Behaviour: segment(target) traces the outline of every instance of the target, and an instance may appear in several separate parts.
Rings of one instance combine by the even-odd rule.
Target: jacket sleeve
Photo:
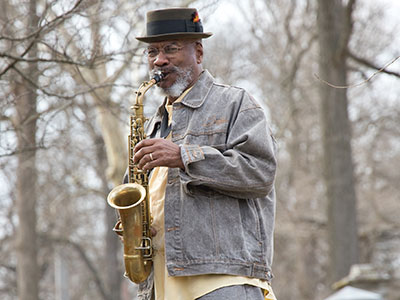
[[[275,143],[268,126],[263,110],[245,93],[244,97],[248,101],[243,101],[238,113],[231,122],[227,136],[226,148],[224,151],[205,145],[181,144],[181,156],[185,166],[185,170],[180,172],[181,181],[185,192],[190,194],[195,186],[203,186],[211,188],[222,194],[238,198],[257,198],[264,197],[272,191],[276,172]]]

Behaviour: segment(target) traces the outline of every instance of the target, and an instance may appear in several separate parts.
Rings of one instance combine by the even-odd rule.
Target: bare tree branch
[[[74,61],[69,59],[46,59],[38,57],[34,58],[25,58],[22,56],[16,56],[8,53],[2,52],[0,52],[0,57],[3,57],[15,60],[15,62],[19,62],[36,63],[40,62],[49,63],[71,64],[75,65],[84,66],[86,66],[85,67],[89,65],[89,61],[83,62]],[[100,62],[103,63],[103,61]]]
[[[65,13],[57,17],[50,22],[43,26],[39,27],[36,31],[32,33],[27,36],[20,38],[15,38],[0,36],[0,40],[5,39],[3,40],[16,41],[26,41],[32,39],[28,46],[26,48],[21,55],[19,59],[14,59],[4,70],[0,72],[0,78],[19,62],[19,60],[25,56],[39,40],[39,36],[44,32],[50,30],[55,26],[62,22],[70,15],[75,12],[83,0],[78,0],[72,8],[72,9]]]
[[[37,38],[43,31],[47,31],[51,30],[55,27],[57,26],[75,12],[83,1],[84,0],[78,0],[72,8],[68,11],[60,15],[55,17],[55,18],[47,23],[43,26],[40,27],[35,31],[27,35],[22,37],[0,36],[0,41],[5,40],[15,42],[17,41],[22,42],[34,38],[32,39],[37,39]]]
[[[347,85],[336,85],[321,78],[315,73],[314,75],[317,79],[318,80],[329,86],[333,88],[340,89],[345,89],[357,87],[367,83],[368,82],[374,77],[378,74],[384,72],[382,73],[387,73],[391,75],[396,75],[394,76],[400,77],[400,74],[396,73],[397,72],[386,71],[386,68],[392,64],[400,58],[400,56],[399,56],[394,59],[380,68],[376,67],[367,61],[365,61],[366,66],[368,63],[370,68],[371,67],[372,67],[378,71],[375,72],[369,77],[365,80],[361,82],[353,84]],[[360,59],[360,62],[364,60]]]
[[[349,51],[348,54],[349,57],[355,61],[372,69],[374,69],[380,72],[384,73],[398,77],[400,77],[400,72],[390,71],[386,69],[389,65],[393,64],[396,60],[400,58],[400,56],[397,57],[388,64],[387,64],[383,67],[381,67],[375,64],[367,59],[360,57],[353,53],[354,52]]]
[[[355,4],[356,0],[349,0],[347,6],[343,7],[344,11],[343,29],[339,47],[339,50],[341,55],[339,56],[345,56],[353,30],[353,23],[352,14],[355,8]]]
[[[63,95],[50,92],[35,83],[27,76],[21,71],[18,68],[14,67],[12,68],[25,80],[31,85],[42,92],[44,94],[51,97],[57,97],[62,99],[69,100],[76,98],[78,96],[90,93],[92,93],[99,89],[109,88],[117,86],[119,87],[123,87],[134,88],[134,86],[129,84],[117,84],[110,82],[112,83],[102,83],[95,85],[88,85],[89,88],[73,93],[75,94],[67,95]]]
[[[62,244],[70,246],[77,252],[89,270],[93,277],[95,283],[97,287],[102,298],[102,299],[107,300],[109,299],[104,286],[103,282],[100,277],[99,274],[98,270],[96,270],[95,266],[88,256],[87,256],[85,251],[83,247],[79,244],[66,238],[46,235],[41,235],[42,238],[46,239],[58,244]]]

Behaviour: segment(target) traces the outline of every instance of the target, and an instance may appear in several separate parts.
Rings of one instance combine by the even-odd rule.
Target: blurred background
[[[146,10],[172,6],[197,7],[205,30],[213,32],[214,36],[204,42],[204,66],[221,82],[246,88],[264,107],[278,144],[277,205],[273,287],[279,300],[322,300],[346,285],[378,293],[385,299],[400,300],[400,138],[400,18],[400,2],[396,0],[236,0],[169,1],[113,0],[2,0],[0,14],[0,298],[25,300],[48,299],[64,300],[83,299],[122,300],[135,299],[136,286],[124,278],[121,243],[111,230],[116,220],[115,211],[106,204],[106,197],[111,188],[119,184],[126,167],[129,108],[135,91],[141,82],[148,79],[146,62],[142,54],[145,46],[134,39],[143,34]],[[146,112],[149,116],[162,99],[154,90],[146,94]]]

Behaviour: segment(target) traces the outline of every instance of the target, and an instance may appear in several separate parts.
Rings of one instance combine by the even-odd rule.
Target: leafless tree
[[[37,114],[36,107],[37,99],[37,95],[34,87],[27,85],[21,77],[16,73],[12,85],[12,92],[15,99],[15,119],[14,126],[17,138],[17,155],[18,159],[16,193],[16,208],[19,221],[16,234],[17,276],[18,299],[34,300],[39,299],[39,290],[38,285],[39,281],[38,272],[37,248],[36,217],[37,189],[36,191],[37,172],[36,167],[36,146]],[[28,17],[24,24],[28,30],[24,33],[28,35],[37,28],[38,19],[35,13],[36,5],[36,0],[30,0],[26,8]],[[32,81],[37,83],[38,70],[38,66],[35,62],[21,67],[23,73],[31,74]],[[31,48],[26,54],[27,59],[37,56],[37,44],[33,43],[27,47]]]
[[[56,178],[62,167],[66,172],[62,174],[61,179],[75,178],[75,170],[70,169],[63,158],[56,164],[57,168],[40,169],[45,166],[42,159],[47,160],[53,149],[64,151],[63,146],[69,147],[64,133],[73,129],[71,118],[77,120],[75,113],[89,114],[90,109],[103,110],[104,118],[114,118],[114,124],[108,124],[115,137],[122,136],[122,126],[118,115],[120,107],[110,94],[118,79],[127,78],[126,69],[135,53],[136,43],[131,44],[133,23],[130,21],[124,24],[139,3],[130,4],[111,1],[105,2],[91,1],[84,4],[80,1],[54,3],[42,1],[31,1],[28,6],[10,2],[4,7],[8,13],[2,14],[2,25],[1,38],[2,44],[0,74],[2,80],[11,82],[12,90],[3,89],[3,96],[9,100],[2,108],[2,121],[9,126],[10,132],[15,132],[18,139],[18,148],[14,148],[12,144],[3,144],[2,157],[12,157],[17,152],[19,161],[19,170],[16,180],[16,204],[19,218],[17,267],[19,299],[38,299],[39,295],[38,283],[41,276],[46,277],[49,269],[41,267],[48,265],[50,259],[43,256],[45,243],[69,245],[86,264],[96,282],[101,296],[105,299],[119,299],[122,269],[117,257],[120,243],[110,230],[106,230],[106,253],[104,261],[109,263],[108,268],[103,268],[105,275],[99,273],[101,269],[85,251],[90,251],[71,239],[73,232],[68,233],[61,225],[60,211],[54,212],[54,216],[46,209],[59,206],[56,201],[65,202],[78,195],[66,191],[57,193],[56,189],[65,190],[70,188],[66,185],[56,182],[52,185],[42,184],[40,178],[44,178],[45,172],[51,170]],[[101,197],[99,208],[106,211],[107,228],[115,219],[114,212],[103,203],[108,191],[109,178],[101,167],[107,168],[104,152],[105,148],[101,131],[97,130],[97,134],[88,136],[99,148],[92,152],[92,165],[98,160],[95,170],[101,180],[101,191],[93,191],[97,197]],[[109,32],[100,36],[100,30],[106,29],[113,12],[122,17],[108,27],[109,31],[116,30],[118,26],[125,26],[125,36],[119,36],[122,45],[121,50],[109,45]],[[110,79],[106,73],[106,63],[116,61],[118,69]],[[68,127],[58,131],[50,128],[53,124],[64,121]],[[40,242],[36,238],[36,212],[39,212],[39,222]],[[18,31],[19,22],[25,18],[28,23],[25,31]],[[92,104],[85,110],[79,108],[79,104],[90,98]],[[84,189],[89,187],[84,182],[75,179],[71,183]],[[122,178],[125,160],[121,159],[120,170],[115,176]],[[125,138],[109,144],[123,147]],[[11,118],[8,112],[15,107],[17,118]],[[40,191],[41,202],[36,201],[35,188]],[[101,232],[95,230],[91,239],[97,239]],[[96,116],[92,114],[91,127],[97,121]],[[92,43],[87,43],[87,36],[93,36]],[[115,8],[114,12],[107,10],[107,5]],[[63,134],[58,138],[51,138],[59,133]],[[43,149],[36,160],[38,149]],[[76,143],[73,136],[68,142]],[[35,164],[35,160],[40,162],[39,169]],[[65,226],[76,224],[65,222]],[[82,27],[79,22],[89,25]],[[127,9],[123,17],[123,8]],[[39,256],[39,268],[36,256]],[[102,93],[102,98],[95,97]],[[89,192],[85,197],[92,197]],[[105,110],[108,104],[110,110]],[[120,151],[122,157],[125,151]],[[74,211],[79,208],[71,207]]]
[[[328,216],[328,232],[330,248],[330,275],[332,281],[338,280],[348,274],[351,266],[359,261],[357,216],[356,207],[356,198],[351,145],[352,134],[348,114],[348,100],[346,90],[333,88],[320,83],[321,109],[321,121],[323,126],[324,172],[328,202],[327,212]],[[345,86],[347,82],[347,74],[346,55],[349,42],[352,32],[352,17],[355,1],[353,0],[344,6],[341,1],[318,1],[318,24],[320,52],[320,58],[319,62],[321,76],[327,80]]]

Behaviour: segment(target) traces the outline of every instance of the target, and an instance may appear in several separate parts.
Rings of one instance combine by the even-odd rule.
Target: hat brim
[[[213,35],[212,34],[211,32],[204,33],[194,32],[186,32],[184,33],[173,33],[156,35],[141,37],[136,37],[136,39],[142,42],[149,43],[165,41],[171,40],[190,39],[204,39],[209,37]]]

